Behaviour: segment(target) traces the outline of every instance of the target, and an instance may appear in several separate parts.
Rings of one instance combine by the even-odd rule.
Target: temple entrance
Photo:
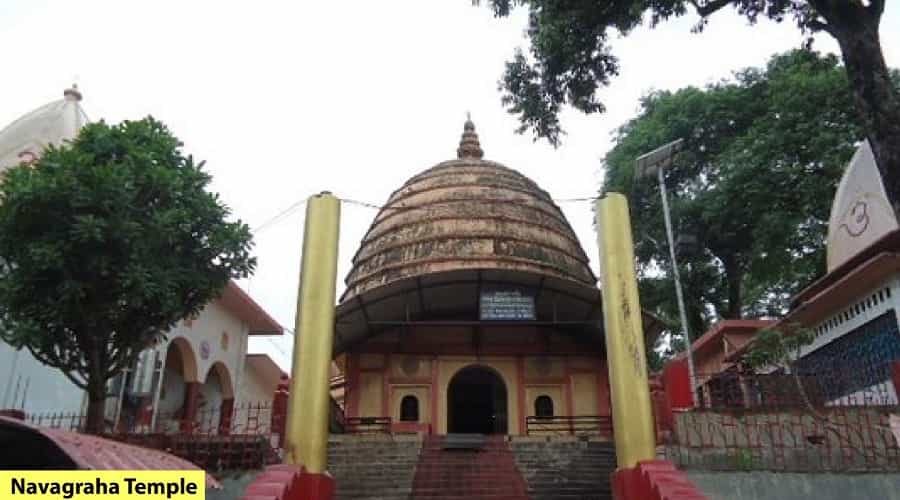
[[[506,434],[508,432],[507,413],[507,391],[504,383],[500,376],[490,368],[478,366],[472,366],[459,371],[451,380],[448,390],[448,433]]]

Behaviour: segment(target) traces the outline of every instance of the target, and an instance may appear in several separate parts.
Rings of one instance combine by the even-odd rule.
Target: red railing
[[[605,416],[585,415],[583,416],[551,416],[547,417],[531,416],[526,416],[526,435],[591,435],[612,436],[612,422],[611,417]]]
[[[391,432],[392,420],[390,417],[345,417],[344,422],[344,432],[351,434],[385,434]]]

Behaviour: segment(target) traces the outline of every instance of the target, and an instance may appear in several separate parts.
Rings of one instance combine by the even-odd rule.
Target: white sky
[[[672,89],[715,81],[742,67],[763,64],[772,54],[799,46],[802,37],[793,25],[764,22],[753,28],[731,11],[716,14],[704,34],[692,34],[693,15],[652,30],[641,29],[615,43],[615,52],[621,59],[621,74],[600,95],[608,110],[604,116],[565,112],[563,122],[568,134],[559,150],[513,133],[518,121],[501,108],[497,84],[504,63],[518,46],[526,47],[524,10],[509,19],[494,20],[487,8],[472,8],[470,0],[400,0],[342,2],[100,1],[5,0],[0,6],[0,39],[7,73],[0,81],[0,126],[60,95],[74,79],[84,93],[84,107],[90,118],[115,122],[151,114],[165,122],[185,143],[186,151],[205,161],[215,180],[213,185],[237,216],[254,228],[310,194],[327,189],[342,197],[380,204],[407,178],[455,154],[466,111],[472,112],[486,157],[523,172],[558,199],[591,196],[598,192],[602,157],[610,147],[610,132],[637,113],[639,97],[650,89]],[[293,328],[303,219],[303,208],[256,234],[257,274],[241,285],[283,325]],[[357,245],[376,212],[345,203],[343,210],[338,294]],[[588,202],[561,204],[596,269],[596,245]],[[900,6],[889,1],[881,26],[882,42],[889,65],[900,66]],[[278,340],[254,339],[250,350],[269,353],[284,367],[289,367],[290,334]],[[820,36],[816,48],[836,52],[836,43]]]

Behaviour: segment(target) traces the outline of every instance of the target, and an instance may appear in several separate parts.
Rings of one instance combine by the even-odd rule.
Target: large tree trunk
[[[106,393],[105,380],[98,382],[92,379],[88,383],[88,396],[87,419],[85,426],[85,432],[92,434],[102,434],[105,429],[105,413]]]
[[[88,397],[87,419],[85,427],[86,432],[92,434],[102,434],[105,429],[106,378],[103,374],[105,371],[105,356],[95,341],[88,349],[88,353],[87,360],[89,368],[89,373],[86,381]]]
[[[900,96],[892,84],[889,72],[883,56],[878,30],[881,14],[865,7],[856,7],[861,10],[852,15],[833,11],[824,17],[829,21],[829,32],[839,43],[853,95],[885,185],[886,191],[896,213],[900,213]]]

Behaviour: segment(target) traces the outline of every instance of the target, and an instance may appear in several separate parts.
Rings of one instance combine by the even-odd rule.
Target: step
[[[610,473],[616,468],[615,450],[612,443],[568,438],[552,439],[543,440],[514,440],[509,444],[516,457],[516,463],[527,483],[529,496],[533,500],[611,499]]]
[[[412,500],[466,499],[471,500],[528,500],[525,482],[515,463],[514,456],[503,437],[476,435],[449,435],[445,437],[430,437],[424,443],[416,470]]]
[[[333,437],[329,441],[329,471],[336,480],[335,500],[409,500],[416,467],[422,445],[422,440],[391,436],[361,436],[343,435]]]
[[[572,438],[508,438],[493,436],[451,436],[449,445],[446,437],[411,438],[407,436],[345,436],[329,442],[329,471],[337,481],[336,500],[413,500],[417,499],[432,500],[454,499],[475,500],[606,500],[611,499],[609,476],[617,465],[613,443]]]

